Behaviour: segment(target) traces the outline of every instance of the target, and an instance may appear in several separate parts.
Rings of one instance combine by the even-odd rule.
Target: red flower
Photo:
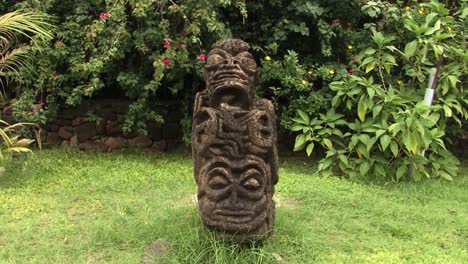
[[[163,44],[166,49],[171,43],[171,40],[170,39],[166,39],[164,42],[164,44]]]
[[[34,110],[34,111],[38,111],[41,107],[40,105],[35,105],[33,106]]]
[[[205,54],[201,54],[198,58],[199,58],[199,60],[205,61],[206,59],[206,55]]]
[[[349,75],[353,75],[353,73],[354,73],[352,69],[349,69],[348,72]]]
[[[40,99],[39,104],[41,107],[44,106],[44,102],[41,100]]]
[[[332,25],[334,25],[341,24],[341,20],[339,19],[335,19],[332,21]]]
[[[182,48],[183,46],[183,44],[179,43],[175,46],[177,46],[177,48]]]
[[[99,17],[101,21],[102,20],[103,20],[109,17],[110,16],[109,12],[104,12],[106,13],[101,13]]]
[[[185,38],[186,36],[186,32],[184,30],[182,33],[181,31],[181,36]]]
[[[170,63],[169,59],[166,58],[161,61],[165,64],[166,67],[170,67]]]

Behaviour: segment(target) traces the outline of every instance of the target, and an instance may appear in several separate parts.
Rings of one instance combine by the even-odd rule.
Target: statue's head
[[[253,104],[254,96],[254,90],[257,79],[257,65],[251,53],[248,52],[249,46],[247,43],[239,39],[229,39],[224,41],[218,42],[208,54],[205,69],[205,78],[210,100],[210,106],[217,109],[236,110],[249,110]]]

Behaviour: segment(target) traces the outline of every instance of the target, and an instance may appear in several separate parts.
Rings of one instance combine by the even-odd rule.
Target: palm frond
[[[45,40],[49,40],[53,38],[53,34],[50,30],[55,26],[53,26],[51,17],[43,14],[34,13],[30,12],[14,11],[0,16],[0,35],[4,36],[10,34],[10,32],[24,36],[30,39],[34,36],[38,37]]]

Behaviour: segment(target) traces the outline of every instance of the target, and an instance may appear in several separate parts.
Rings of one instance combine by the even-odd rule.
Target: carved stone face
[[[205,68],[205,78],[210,99],[210,106],[217,109],[234,110],[246,110],[250,109],[254,95],[254,90],[257,74],[257,65],[251,53],[247,51],[240,40],[233,40],[227,45],[220,45],[209,52]]]
[[[265,220],[268,215],[269,204],[272,195],[268,186],[270,186],[269,178],[270,172],[263,160],[255,156],[248,155],[243,160],[232,160],[222,157],[217,157],[206,163],[201,170],[199,176],[199,190],[198,195],[199,205],[203,221],[208,226],[229,232],[243,232],[245,233],[254,231],[265,225]]]

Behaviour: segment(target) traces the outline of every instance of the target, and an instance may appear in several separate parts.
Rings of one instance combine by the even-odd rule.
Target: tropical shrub
[[[185,128],[190,128],[191,105],[196,92],[202,89],[202,75],[205,53],[214,42],[227,37],[241,38],[251,43],[255,54],[258,58],[271,57],[262,71],[259,93],[275,100],[282,126],[289,127],[297,105],[308,104],[310,110],[321,111],[329,106],[331,97],[326,84],[340,74],[347,74],[346,66],[336,61],[344,61],[349,54],[343,39],[348,36],[360,13],[358,0],[348,1],[250,1],[236,0],[172,1],[160,0],[106,1],[100,0],[70,1],[45,0],[41,1],[23,1],[10,7],[39,10],[55,16],[59,25],[53,45],[35,50],[37,76],[24,78],[20,84],[22,90],[31,90],[52,109],[64,105],[79,105],[83,99],[103,96],[126,97],[132,101],[124,127],[124,131],[145,134],[147,122],[164,122],[162,115],[155,110],[158,103],[167,100],[180,100],[185,117],[182,123]],[[297,67],[304,71],[289,77],[298,79],[293,83],[277,73],[286,67]],[[306,80],[310,89],[305,89],[302,80]],[[184,129],[186,139],[190,130]],[[320,94],[311,92],[324,89]],[[289,62],[281,61],[286,56]],[[290,82],[286,88],[281,85]],[[330,74],[330,69],[337,73]]]
[[[32,63],[33,54],[31,50],[42,42],[50,40],[53,37],[51,31],[53,27],[50,22],[50,17],[43,14],[31,12],[13,11],[0,16],[0,86],[2,90],[0,92],[0,102],[5,104],[6,88],[13,88],[12,81],[16,81],[22,77],[21,72],[31,74],[33,68]],[[31,41],[30,45],[25,45],[25,38]]]
[[[446,130],[450,130],[455,123],[460,129],[463,119],[467,120],[466,99],[466,90],[462,87],[466,84],[467,58],[465,35],[467,8],[466,1],[460,11],[452,15],[444,5],[436,1],[398,8],[394,4],[377,1],[369,1],[362,9],[367,10],[372,7],[373,12],[367,11],[370,16],[382,16],[382,20],[364,25],[368,28],[369,41],[358,46],[360,52],[355,60],[357,65],[352,74],[339,81],[332,82],[329,87],[334,93],[331,110],[312,119],[305,111],[298,111],[292,130],[301,132],[296,136],[295,150],[305,149],[309,156],[317,142],[326,150],[326,155],[320,162],[319,171],[354,177],[363,176],[397,180],[409,177],[415,180],[441,177],[450,181],[458,172],[458,161],[446,148]],[[431,106],[423,102],[425,87],[435,88],[435,97]],[[437,64],[436,82],[428,78]]]

